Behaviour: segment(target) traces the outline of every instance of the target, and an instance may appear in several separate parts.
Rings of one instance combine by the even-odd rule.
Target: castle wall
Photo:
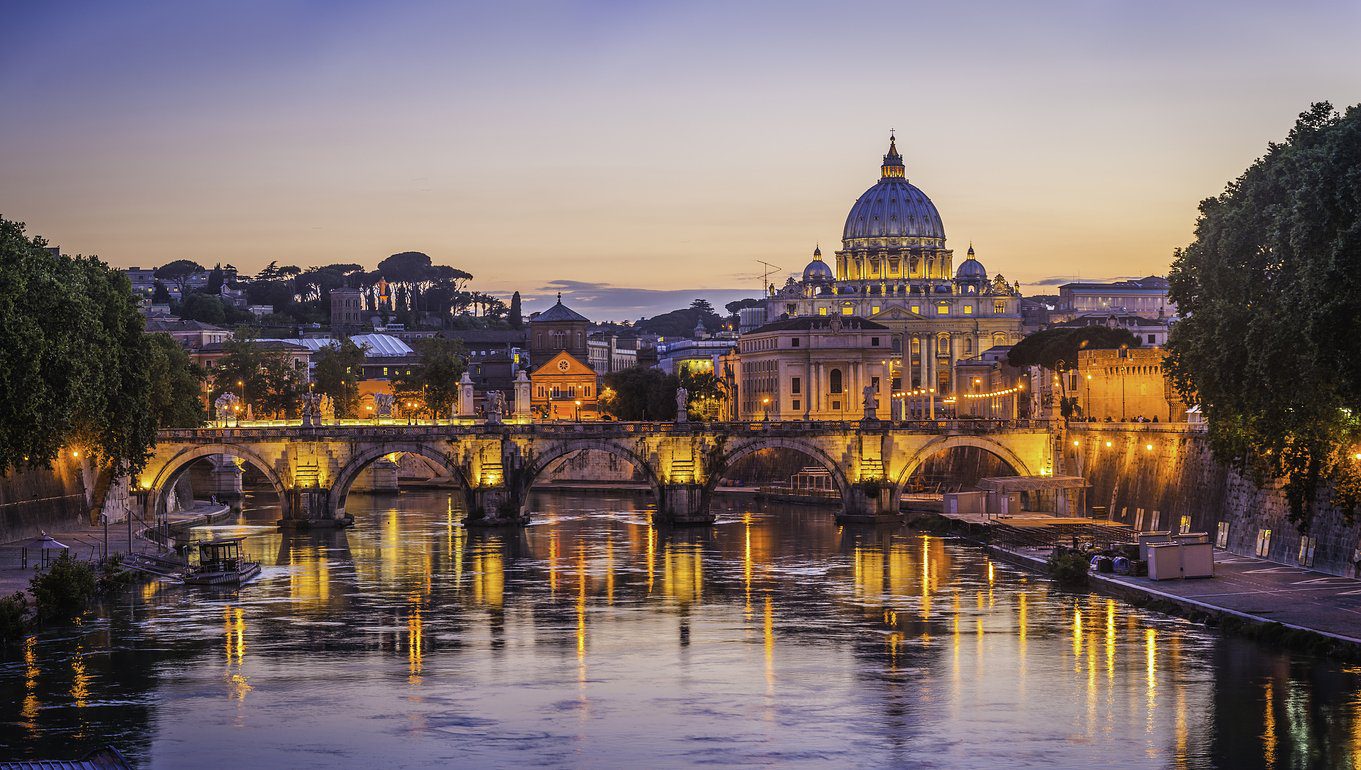
[[[1256,555],[1261,532],[1271,531],[1263,555],[1276,562],[1301,565],[1302,535],[1288,519],[1288,505],[1278,483],[1259,486],[1213,459],[1203,433],[1180,424],[1085,424],[1075,423],[1064,434],[1059,472],[1085,476],[1089,484],[1088,505],[1107,505],[1113,519],[1132,525],[1141,521],[1143,529],[1178,530],[1185,515],[1190,531],[1209,533],[1213,541],[1220,536],[1219,523],[1228,525],[1223,542],[1235,554]],[[1337,575],[1357,576],[1357,550],[1361,543],[1361,524],[1347,522],[1344,512],[1325,502],[1317,506],[1309,535],[1315,538],[1311,568]]]

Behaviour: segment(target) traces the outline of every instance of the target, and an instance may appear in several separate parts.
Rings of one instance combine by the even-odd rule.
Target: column
[[[927,387],[927,346],[925,336],[919,335],[914,338],[918,343],[918,350],[917,377],[922,388]]]
[[[950,340],[949,359],[949,377],[951,393],[958,398],[960,391],[958,384],[956,362],[957,364],[960,346],[959,335],[955,334],[951,334]]]

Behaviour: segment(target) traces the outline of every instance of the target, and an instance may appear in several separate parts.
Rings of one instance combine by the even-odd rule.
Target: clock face
[[[560,360],[557,366],[558,369],[563,372],[567,372],[570,367],[569,362],[565,359]]]

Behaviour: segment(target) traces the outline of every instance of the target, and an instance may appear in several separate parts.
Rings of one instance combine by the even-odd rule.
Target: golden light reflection
[[[90,679],[85,665],[82,646],[77,646],[71,660],[72,682],[70,694],[74,701],[74,705],[78,708],[86,707],[89,694],[89,683]]]
[[[763,614],[763,645],[767,694],[773,697],[775,684],[774,656],[775,644],[775,637],[773,627],[773,599],[768,593],[765,598]]]
[[[995,564],[989,560],[987,564],[987,579],[990,586],[995,583]]]
[[[656,532],[650,519],[647,526],[646,558],[647,566],[647,588],[648,596],[652,594],[654,588],[655,576]]]
[[[1082,614],[1080,608],[1074,608],[1074,615],[1072,628],[1074,664],[1074,671],[1080,670],[1080,661],[1082,654],[1083,637],[1082,624]]]
[[[577,618],[576,631],[577,653],[579,661],[584,661],[586,652],[586,614],[588,585],[587,564],[584,545],[577,545],[576,573],[578,588],[576,604],[576,612]]]
[[[744,614],[745,618],[749,620],[752,614],[751,589],[753,571],[751,545],[751,518],[749,512],[744,512],[743,516],[744,532],[744,547],[743,568],[744,590],[745,599]]]
[[[1021,592],[1018,596],[1018,644],[1017,648],[1018,660],[1017,672],[1018,678],[1018,691],[1023,696],[1025,692],[1027,665],[1028,599],[1026,592]]]
[[[243,660],[246,649],[244,612],[243,608],[226,606],[223,611],[224,620],[225,656],[227,662],[240,664]]]
[[[549,540],[548,569],[548,575],[550,594],[555,595],[558,589],[558,563],[560,551],[559,541],[557,532],[554,531]]]
[[[703,572],[702,555],[699,544],[678,544],[674,545],[667,543],[663,553],[663,569],[666,594],[683,607],[702,600]]]
[[[422,677],[424,648],[423,637],[423,616],[420,596],[413,594],[408,596],[407,635],[408,669],[409,667],[408,684],[417,685],[421,683]]]
[[[1107,678],[1113,681],[1116,643],[1117,639],[1115,623],[1115,601],[1107,598],[1106,607],[1106,612],[1105,658]]]
[[[40,709],[40,703],[36,695],[38,677],[41,673],[37,664],[36,645],[37,640],[35,636],[30,636],[25,639],[23,656],[25,668],[25,688],[26,692],[21,708],[21,715],[24,720],[24,727],[31,731],[36,732],[37,728],[36,718]]]
[[[931,579],[930,536],[923,536],[921,557],[922,561],[920,618],[924,620],[929,619],[931,607]]]
[[[1269,679],[1265,684],[1264,699],[1265,703],[1264,724],[1262,739],[1265,767],[1270,768],[1275,768],[1277,760],[1277,747],[1278,741],[1275,721],[1273,684]]]
[[[606,548],[606,594],[607,604],[612,605],[614,602],[615,578],[614,563],[614,545],[613,541],[614,533],[612,529],[607,533]]]
[[[502,606],[504,587],[504,563],[499,541],[493,541],[475,546],[473,554],[473,598],[475,603],[495,608]]]
[[[1156,703],[1157,640],[1155,629],[1150,628],[1145,630],[1146,674],[1146,732],[1150,734],[1154,733],[1154,714]]]

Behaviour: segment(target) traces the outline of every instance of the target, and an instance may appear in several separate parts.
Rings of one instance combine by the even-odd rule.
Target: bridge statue
[[[877,389],[872,385],[866,385],[863,389],[864,420],[871,421],[877,420],[878,401],[877,394]]]
[[[223,392],[214,402],[214,407],[217,421],[224,427],[231,419],[239,414],[239,410],[240,398],[234,392]]]
[[[484,410],[488,425],[497,425],[502,424],[505,406],[504,405],[504,396],[502,392],[497,390],[487,391],[484,397]]]
[[[380,419],[391,418],[395,399],[392,394],[379,392],[374,395],[375,407],[376,416]]]
[[[688,405],[689,391],[682,386],[677,388],[676,397],[677,414],[676,423],[686,423],[688,420]]]

